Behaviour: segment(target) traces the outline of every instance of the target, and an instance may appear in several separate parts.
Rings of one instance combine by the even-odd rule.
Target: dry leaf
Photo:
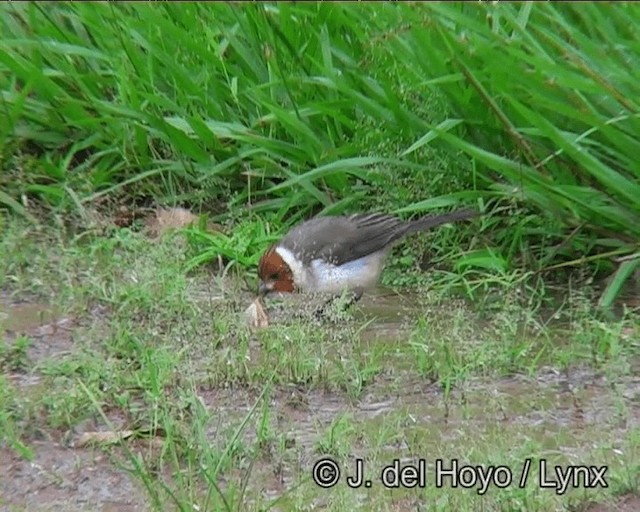
[[[90,444],[115,444],[121,441],[129,438],[134,435],[135,432],[131,430],[126,430],[122,431],[107,431],[87,432],[83,433],[75,443],[75,447],[81,448]]]
[[[177,208],[157,208],[155,217],[148,218],[146,227],[149,233],[153,236],[160,236],[169,231],[183,228],[198,223],[199,217],[185,208],[175,207]],[[209,222],[207,225],[207,231],[221,231],[224,229],[221,225]]]
[[[245,311],[245,315],[247,323],[250,328],[263,328],[268,327],[269,323],[269,319],[266,310],[260,296],[251,303]]]

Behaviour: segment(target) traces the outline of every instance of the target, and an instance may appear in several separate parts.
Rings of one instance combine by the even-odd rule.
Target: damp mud
[[[7,445],[3,434],[0,439],[0,511],[46,511],[63,510],[72,512],[89,510],[134,512],[148,510],[147,501],[139,484],[126,472],[115,466],[109,454],[93,450],[75,450],[69,447],[61,431],[34,429],[37,433],[28,442],[28,449],[21,450]],[[19,337],[26,337],[29,341],[25,356],[34,367],[53,358],[63,358],[74,349],[73,332],[76,325],[72,317],[62,317],[52,305],[31,301],[14,301],[5,296],[0,297],[0,334],[4,339],[4,357],[16,344]],[[41,381],[41,376],[38,371],[25,371],[2,368],[9,381],[25,394],[28,401],[29,390],[38,387]]]
[[[254,407],[263,412],[258,420],[252,419],[237,437],[244,446],[262,445],[264,451],[249,464],[244,458],[218,482],[223,492],[232,480],[249,476],[245,492],[248,505],[258,496],[263,500],[277,500],[289,489],[308,483],[313,462],[325,454],[352,461],[359,458],[380,466],[407,452],[426,461],[427,471],[433,471],[435,461],[458,459],[471,464],[504,463],[516,465],[530,456],[560,464],[595,464],[618,468],[639,455],[630,451],[628,438],[640,426],[640,359],[633,360],[627,372],[616,376],[578,365],[562,370],[544,367],[533,375],[468,378],[450,388],[416,374],[409,361],[397,365],[390,356],[387,367],[381,369],[357,397],[316,386],[278,385],[262,396],[257,388],[201,385],[194,391],[209,417],[205,431],[207,443],[223,452],[230,438]],[[120,445],[79,445],[78,439],[88,432],[131,429],[127,415],[109,410],[108,424],[101,420],[77,425],[69,431],[44,427],[25,442],[31,457],[3,440],[0,446],[0,510],[137,511],[152,510],[141,479],[134,477]],[[0,321],[7,351],[21,335],[30,338],[27,353],[32,369],[2,368],[9,382],[28,395],[28,387],[38,385],[41,362],[62,357],[75,350],[78,323],[45,304],[4,299],[0,303]],[[382,294],[366,298],[355,315],[356,321],[367,319],[362,338],[371,345],[388,344],[398,351],[408,336],[412,319],[424,312],[412,297]],[[640,510],[640,497],[627,490],[618,497],[583,502],[579,511],[596,512]],[[416,510],[429,510],[420,497],[401,495],[397,501],[397,511],[409,506]],[[124,440],[135,453],[149,455],[149,444]],[[323,508],[323,495],[311,499],[309,506]],[[285,499],[273,510],[288,510],[294,505]],[[162,451],[163,434],[156,434],[156,451]],[[368,494],[360,489],[361,501],[366,504]],[[411,463],[413,459],[403,457],[403,463]],[[536,446],[535,454],[527,449]]]

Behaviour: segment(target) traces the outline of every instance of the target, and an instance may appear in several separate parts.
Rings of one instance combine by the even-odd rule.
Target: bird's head
[[[258,290],[258,294],[262,296],[272,292],[293,292],[295,288],[293,274],[289,266],[275,249],[275,247],[272,247],[264,253],[258,265],[258,274],[260,281]]]

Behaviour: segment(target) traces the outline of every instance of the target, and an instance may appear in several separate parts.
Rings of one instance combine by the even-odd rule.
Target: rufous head
[[[262,257],[258,266],[258,274],[260,282],[258,291],[259,295],[265,295],[271,292],[293,292],[295,288],[292,271],[275,249],[275,247],[271,247]]]

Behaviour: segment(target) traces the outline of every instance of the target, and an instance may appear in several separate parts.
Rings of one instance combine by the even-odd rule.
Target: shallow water
[[[7,331],[22,332],[31,331],[39,327],[48,326],[52,325],[57,316],[54,308],[44,303],[32,302],[13,302],[5,297],[0,297],[0,325]]]

